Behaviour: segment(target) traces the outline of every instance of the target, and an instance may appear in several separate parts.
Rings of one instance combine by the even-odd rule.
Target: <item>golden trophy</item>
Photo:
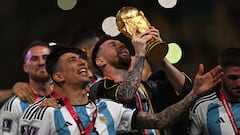
[[[132,34],[136,27],[138,28],[138,30],[139,34],[149,29],[151,25],[144,15],[144,13],[140,10],[137,9],[133,7],[127,6],[128,7],[124,7],[119,10],[116,16],[116,23],[119,30],[122,33],[126,36],[131,39],[132,38]],[[164,42],[160,40],[156,39],[152,39],[147,42],[146,51],[146,56],[149,61],[154,64],[155,64],[161,60],[165,57],[168,51],[168,45]]]

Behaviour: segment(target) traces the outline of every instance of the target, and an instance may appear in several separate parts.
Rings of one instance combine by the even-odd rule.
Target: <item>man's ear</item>
[[[23,64],[23,69],[25,73],[28,73],[29,70],[27,65],[25,64]]]
[[[106,61],[101,57],[97,57],[95,60],[97,66],[100,67],[104,67],[102,66],[106,65]]]
[[[64,77],[58,72],[56,74],[55,72],[52,76],[52,77],[55,82],[60,82],[64,81]]]

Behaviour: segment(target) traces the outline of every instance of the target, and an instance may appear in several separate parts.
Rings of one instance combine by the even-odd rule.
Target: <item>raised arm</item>
[[[134,30],[132,37],[132,43],[135,51],[135,55],[132,59],[131,65],[129,69],[129,72],[121,84],[117,94],[117,100],[121,102],[126,103],[130,102],[134,94],[137,90],[141,82],[142,78],[142,73],[144,65],[146,50],[146,45],[147,41],[155,37],[156,31],[156,29],[151,29],[147,31],[140,34],[137,34],[137,29]]]
[[[153,114],[145,112],[139,112],[137,115],[135,123],[135,128],[156,128],[160,129],[165,127],[172,123],[185,112],[187,111],[190,105],[194,102],[197,97],[208,91],[221,81],[220,77],[224,74],[223,73],[220,66],[217,66],[208,72],[204,74],[204,66],[200,63],[199,70],[196,76],[195,75],[194,85],[191,92],[183,99],[177,103],[165,109],[161,112],[156,114]]]
[[[178,69],[165,58],[157,65],[153,65],[153,69],[154,71],[157,70],[163,70],[166,75],[166,76],[170,82],[176,92],[179,94],[182,92],[184,84],[185,84],[185,81],[190,81],[191,83],[191,80],[186,74],[182,72]],[[187,80],[184,79],[189,79]]]

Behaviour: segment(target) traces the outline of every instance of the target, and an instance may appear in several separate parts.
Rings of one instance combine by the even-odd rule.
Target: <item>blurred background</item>
[[[159,0],[74,0],[37,0],[0,0],[0,57],[1,61],[0,70],[0,89],[11,88],[16,81],[27,81],[26,76],[22,69],[23,60],[22,59],[22,53],[25,47],[31,42],[35,40],[42,40],[50,42],[56,42],[66,44],[70,43],[71,37],[75,30],[84,27],[102,27],[102,23],[105,18],[109,16],[115,16],[118,10],[125,6],[133,6],[143,11],[145,15],[153,26],[157,27],[161,31],[161,36],[167,43],[176,43],[181,47],[183,55],[179,62],[174,65],[186,73],[193,79],[195,74],[198,70],[198,66],[201,62],[205,65],[205,69],[208,70],[217,64],[217,55],[224,49],[228,47],[240,47],[240,20],[239,16],[240,12],[240,0],[179,0],[173,8],[167,8],[159,4]],[[63,9],[56,3],[61,3],[65,6],[68,1],[76,4],[70,9]],[[167,0],[165,4],[171,3],[171,0]]]

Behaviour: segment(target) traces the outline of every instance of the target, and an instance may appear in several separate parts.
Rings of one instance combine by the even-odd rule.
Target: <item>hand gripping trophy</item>
[[[133,7],[127,6],[128,7],[124,7],[119,10],[116,16],[116,20],[117,26],[120,32],[121,32],[126,36],[131,39],[133,31],[137,26],[139,32],[141,33],[149,29],[151,25],[144,15],[144,13],[140,10],[137,9]],[[146,55],[147,58],[151,63],[155,64],[161,60],[165,57],[168,51],[168,45],[164,42],[160,40],[154,39],[147,41],[146,52],[147,52]]]

